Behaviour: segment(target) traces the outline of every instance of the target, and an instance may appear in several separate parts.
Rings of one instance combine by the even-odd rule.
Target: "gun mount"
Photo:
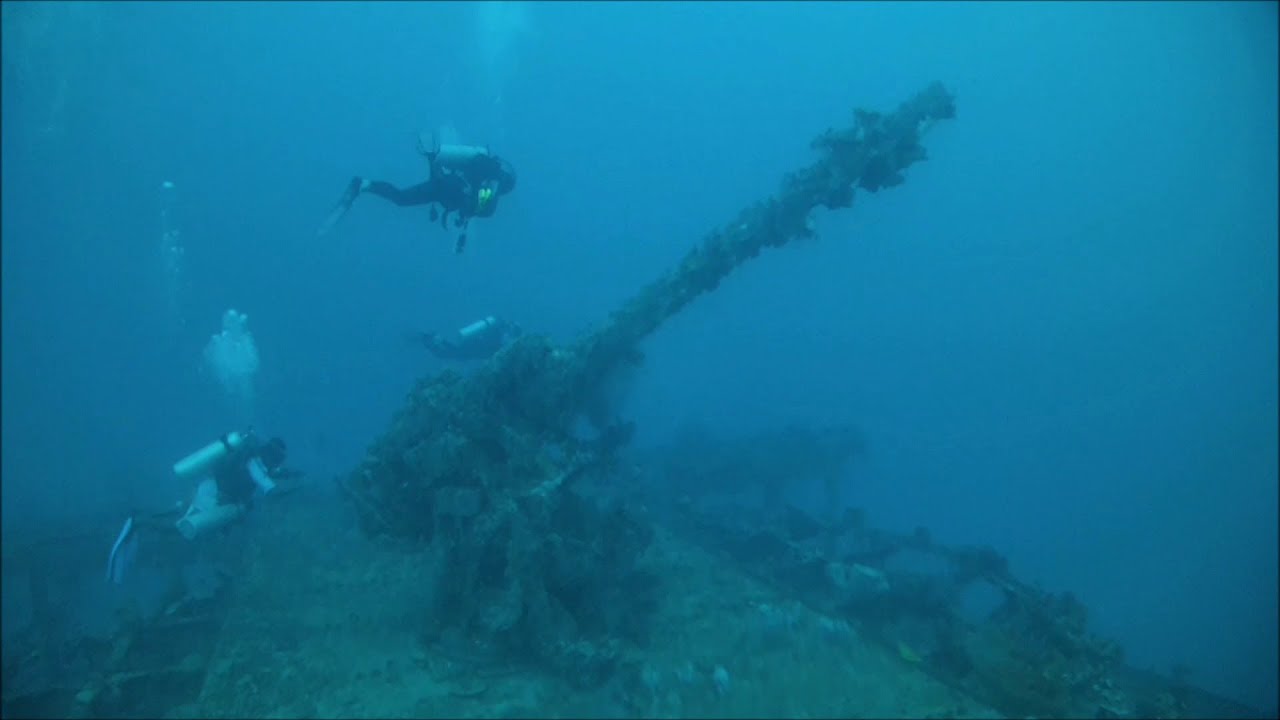
[[[733,220],[708,234],[675,268],[637,293],[595,330],[568,347],[558,347],[542,336],[524,336],[468,378],[449,371],[419,382],[385,434],[373,444],[362,464],[340,484],[357,508],[365,531],[435,552],[440,591],[430,614],[443,625],[467,633],[475,641],[526,651],[568,676],[591,685],[608,676],[617,657],[616,638],[643,640],[656,579],[637,564],[654,530],[619,508],[603,509],[569,491],[578,478],[606,470],[620,434],[605,427],[600,440],[588,442],[573,437],[573,424],[615,372],[638,361],[638,344],[699,295],[714,290],[732,271],[764,250],[812,236],[811,211],[851,207],[857,188],[873,192],[902,183],[904,170],[927,157],[920,137],[936,121],[954,117],[953,97],[936,83],[887,115],[858,109],[850,126],[825,132],[813,142],[820,160],[786,177],[776,195],[741,211]]]

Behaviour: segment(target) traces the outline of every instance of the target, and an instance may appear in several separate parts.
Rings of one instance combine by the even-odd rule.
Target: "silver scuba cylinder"
[[[461,338],[467,339],[476,334],[485,331],[497,323],[497,318],[493,316],[489,316],[462,328],[458,332]]]
[[[444,144],[439,146],[435,156],[435,161],[438,165],[451,169],[460,169],[477,158],[490,155],[487,147],[456,144]]]
[[[246,434],[233,431],[214,441],[178,461],[173,467],[174,473],[180,478],[184,479],[202,474],[209,469],[212,465],[243,444],[247,438]]]

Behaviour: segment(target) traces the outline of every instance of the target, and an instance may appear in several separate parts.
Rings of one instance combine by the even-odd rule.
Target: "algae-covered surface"
[[[459,628],[442,626],[432,612],[440,563],[430,549],[414,549],[365,537],[346,508],[327,497],[302,495],[264,511],[234,568],[236,579],[214,598],[174,607],[158,620],[126,627],[102,655],[88,684],[27,697],[7,686],[6,716],[37,717],[806,717],[1027,717],[1033,714],[997,707],[935,675],[932,655],[923,644],[872,637],[869,624],[855,614],[820,612],[781,582],[772,582],[709,539],[656,520],[654,538],[637,562],[659,579],[647,632],[641,642],[617,642],[611,672],[599,683],[585,684],[541,664],[533,655],[482,643]],[[1177,687],[1166,678],[1125,669],[1116,679],[1150,700],[1115,717],[1258,717],[1258,713],[1188,687],[1176,702]]]
[[[433,632],[427,610],[431,591],[421,570],[428,556],[370,543],[354,530],[327,533],[329,546],[316,549],[314,527],[330,524],[319,509],[299,506],[287,522],[265,528],[229,601],[233,603],[199,696],[169,716],[282,717],[525,717],[634,716],[655,717],[888,717],[1000,717],[997,713],[944,686],[900,656],[862,638],[850,624],[814,612],[741,573],[724,560],[661,531],[641,561],[662,578],[648,647],[626,649],[616,678],[597,689],[580,690],[530,664]]]

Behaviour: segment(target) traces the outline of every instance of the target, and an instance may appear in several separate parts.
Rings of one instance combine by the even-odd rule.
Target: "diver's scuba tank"
[[[418,151],[432,160],[432,164],[451,170],[458,170],[480,157],[490,156],[489,147],[462,144],[458,139],[458,133],[452,127],[442,126],[433,129],[420,131],[418,137]]]
[[[487,330],[497,324],[497,318],[493,316],[489,316],[462,328],[458,332],[463,339],[468,339],[477,334]]]
[[[489,155],[489,151],[487,147],[456,144],[447,144],[439,146],[435,153],[434,162],[440,166],[452,170],[461,169],[479,157],[485,157]]]
[[[249,437],[248,433],[242,433],[233,431],[224,435],[213,442],[183,458],[173,465],[173,469],[176,476],[183,479],[202,474],[208,470],[212,465],[243,445]]]

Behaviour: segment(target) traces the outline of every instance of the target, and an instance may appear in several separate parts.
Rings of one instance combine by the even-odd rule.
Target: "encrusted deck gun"
[[[768,247],[778,247],[812,235],[811,212],[819,207],[837,209],[851,206],[857,189],[873,192],[902,183],[905,169],[927,157],[920,138],[935,122],[954,117],[954,97],[936,82],[888,114],[856,110],[850,126],[826,131],[812,142],[821,155],[815,163],[786,177],[776,195],[741,211],[732,221],[707,235],[678,265],[623,304],[602,325],[568,347],[556,347],[545,336],[525,335],[468,378],[449,371],[423,381],[414,389],[388,432],[372,446],[364,462],[342,484],[358,508],[366,529],[404,539],[429,540],[435,529],[437,490],[467,488],[476,512],[530,492],[543,481],[592,464],[592,452],[570,434],[573,423],[614,372],[636,361],[640,342],[697,296],[715,289],[733,270]]]

